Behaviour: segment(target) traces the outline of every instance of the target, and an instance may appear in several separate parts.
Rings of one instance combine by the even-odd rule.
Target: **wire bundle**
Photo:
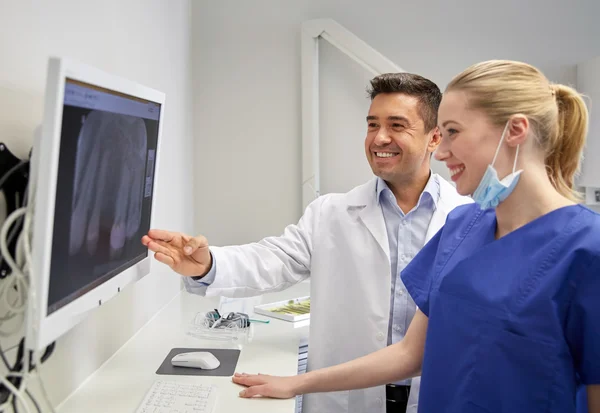
[[[248,315],[243,313],[230,313],[226,315],[221,315],[217,309],[213,311],[197,313],[190,325],[187,334],[194,337],[204,339],[230,342],[240,344],[252,341],[254,333],[254,326],[251,319],[249,319]]]
[[[30,280],[32,223],[34,208],[35,179],[30,179],[22,204],[7,217],[0,230],[0,260],[8,265],[11,271],[0,280],[0,300],[2,308],[6,308],[6,312],[0,316],[0,337],[8,337],[22,330],[26,313],[28,296],[33,293]],[[17,412],[20,405],[25,413],[32,413],[24,395],[31,400],[37,412],[41,412],[39,404],[27,389],[27,383],[36,367],[47,359],[53,353],[54,343],[47,347],[42,357],[38,360],[34,360],[36,353],[26,351],[25,336],[20,341],[15,362],[11,365],[6,357],[4,350],[0,346],[0,358],[9,372],[4,376],[0,375],[0,412],[5,412],[10,405],[13,412]],[[0,178],[0,191],[10,176],[29,165],[31,161],[27,160],[16,165]],[[15,327],[10,331],[4,331],[4,324],[17,319]],[[51,403],[49,403],[43,384],[40,379],[41,388],[47,403],[53,411]],[[9,246],[16,240],[14,257],[9,250]]]
[[[221,315],[217,309],[214,310],[207,313],[206,316],[208,327],[213,328],[231,328],[234,326],[240,328],[245,328],[250,326],[250,320],[248,314],[236,312],[231,312],[227,315]]]

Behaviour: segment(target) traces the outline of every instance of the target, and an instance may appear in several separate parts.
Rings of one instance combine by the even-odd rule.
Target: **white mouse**
[[[207,370],[212,370],[218,368],[220,365],[220,361],[210,352],[199,351],[197,352],[193,352],[181,353],[175,356],[171,360],[171,365],[181,367],[197,368]]]

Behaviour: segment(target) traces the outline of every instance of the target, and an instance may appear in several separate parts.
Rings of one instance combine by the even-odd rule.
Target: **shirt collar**
[[[430,171],[430,175],[427,183],[424,189],[419,198],[417,205],[417,208],[423,200],[424,196],[428,195],[433,202],[436,208],[440,197],[440,185],[438,180],[437,175]],[[384,193],[391,192],[391,190],[387,184],[382,178],[378,177],[377,179],[376,190],[377,200],[380,204]]]

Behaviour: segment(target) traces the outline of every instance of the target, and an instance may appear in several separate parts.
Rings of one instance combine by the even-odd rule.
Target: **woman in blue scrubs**
[[[435,158],[446,163],[459,194],[471,194],[476,203],[455,208],[440,231],[416,256],[401,276],[419,309],[403,341],[375,353],[344,364],[298,376],[282,378],[260,375],[235,375],[233,381],[250,387],[241,392],[242,397],[262,396],[286,398],[305,393],[347,390],[381,385],[421,374],[419,413],[576,413],[578,389],[586,388],[589,413],[600,413],[600,215],[580,205],[572,188],[587,134],[588,113],[579,93],[567,86],[552,84],[537,69],[519,62],[491,61],[472,66],[450,81],[439,109],[439,123],[443,138]]]

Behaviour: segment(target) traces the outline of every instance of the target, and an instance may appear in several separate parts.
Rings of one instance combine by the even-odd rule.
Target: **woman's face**
[[[442,140],[435,154],[436,159],[446,163],[450,173],[451,179],[455,182],[458,193],[462,195],[473,195],[486,170],[487,166],[491,163],[503,132],[504,128],[492,124],[483,112],[469,108],[466,93],[461,91],[451,91],[444,94],[438,113],[438,119]],[[494,166],[501,177],[507,175],[499,173],[507,171],[507,166],[512,171],[512,164],[508,165],[510,155],[502,153],[509,148],[504,144],[500,149],[498,157]]]

